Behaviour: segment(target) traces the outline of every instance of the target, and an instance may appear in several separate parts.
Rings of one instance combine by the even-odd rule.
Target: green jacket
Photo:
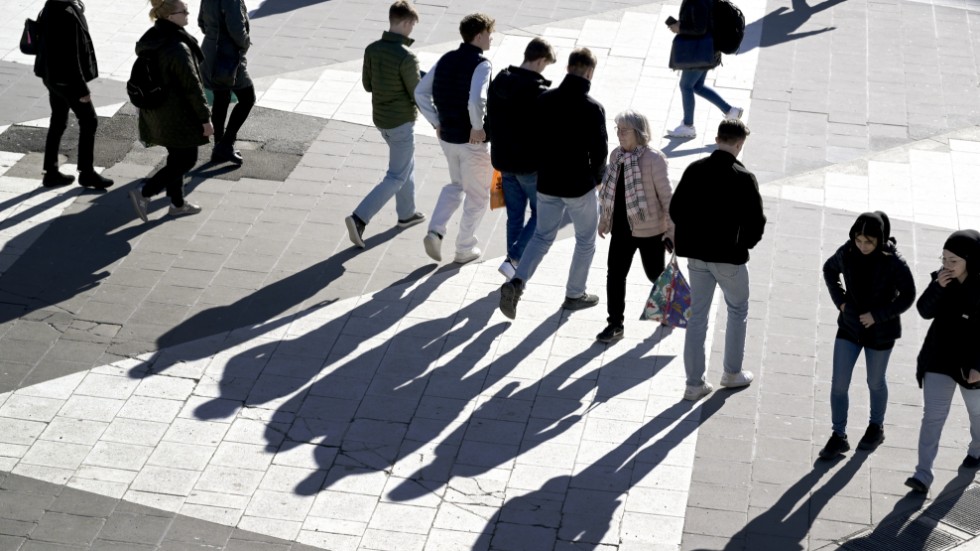
[[[417,112],[414,97],[415,89],[421,79],[418,60],[409,47],[414,41],[400,34],[385,31],[381,39],[371,44],[366,48],[362,73],[363,88],[372,94],[373,122],[380,129],[390,129],[416,120]]]
[[[162,84],[168,91],[162,105],[153,109],[139,109],[139,139],[146,144],[170,147],[194,147],[206,144],[210,141],[203,133],[203,125],[211,120],[203,87],[199,65],[203,55],[195,38],[170,21],[158,19],[136,44],[137,54],[149,51],[154,53]]]

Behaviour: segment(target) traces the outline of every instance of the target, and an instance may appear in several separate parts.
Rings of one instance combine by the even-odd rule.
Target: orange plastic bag
[[[505,206],[505,201],[502,183],[502,176],[499,170],[494,170],[494,171],[491,183],[490,208],[492,210],[500,208]]]

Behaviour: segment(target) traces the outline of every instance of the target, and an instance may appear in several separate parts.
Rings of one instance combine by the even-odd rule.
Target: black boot
[[[105,189],[113,185],[114,181],[101,175],[93,170],[94,171],[85,171],[80,173],[78,183],[83,187],[95,189]]]
[[[75,177],[71,175],[62,174],[57,168],[53,169],[45,170],[42,181],[42,186],[50,188],[59,187],[68,185],[75,181]]]
[[[846,435],[839,435],[838,433],[834,432],[823,449],[819,453],[820,459],[832,459],[851,449],[850,448]]]
[[[224,162],[228,162],[241,166],[244,161],[240,151],[234,149],[232,145],[221,142],[217,142],[213,150],[211,161],[217,163]]]
[[[859,442],[858,447],[859,450],[874,450],[885,440],[882,425],[870,423],[864,435]]]

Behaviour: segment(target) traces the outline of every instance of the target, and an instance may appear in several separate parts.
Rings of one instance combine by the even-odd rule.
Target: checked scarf
[[[632,224],[645,221],[646,214],[648,210],[647,200],[642,182],[639,159],[648,149],[644,146],[640,146],[629,152],[621,150],[615,162],[608,165],[599,193],[603,216],[609,216],[610,223],[615,203],[619,166],[624,166],[625,200],[627,211],[627,216]]]

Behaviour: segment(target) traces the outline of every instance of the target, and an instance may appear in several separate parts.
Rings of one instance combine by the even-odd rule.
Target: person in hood
[[[229,162],[236,165],[242,165],[244,160],[240,152],[234,148],[238,133],[245,122],[256,101],[256,93],[247,69],[246,54],[251,45],[248,11],[243,0],[202,0],[198,18],[198,24],[204,35],[202,50],[204,57],[202,64],[202,74],[205,87],[213,91],[214,96],[212,120],[215,128],[215,142],[211,157],[212,163]],[[225,79],[213,77],[225,66],[235,67],[234,74],[220,75]],[[226,122],[233,91],[238,101]]]
[[[78,183],[84,187],[103,189],[113,186],[113,181],[98,174],[94,168],[94,145],[98,120],[87,83],[98,77],[98,67],[93,43],[85,15],[85,7],[81,0],[47,0],[39,18],[42,30],[34,71],[42,80],[48,91],[51,110],[50,122],[45,145],[42,186],[55,187],[71,184],[76,178],[59,172],[59,152],[61,139],[67,127],[69,109],[78,119],[79,135],[77,166],[79,173]]]
[[[189,18],[188,4],[180,0],[153,0],[149,18],[155,23],[136,43],[136,55],[152,55],[163,86],[168,92],[161,105],[152,109],[139,109],[139,133],[141,141],[148,145],[159,145],[165,147],[168,153],[165,166],[147,180],[140,191],[130,190],[130,197],[138,216],[146,223],[150,198],[165,189],[170,200],[169,214],[174,217],[201,213],[201,207],[185,201],[183,191],[184,176],[196,165],[199,146],[207,144],[214,131],[210,117],[201,76],[200,65],[203,55],[196,39],[185,31]]]
[[[941,259],[943,268],[931,274],[931,282],[915,304],[921,316],[932,321],[917,359],[917,380],[923,391],[923,414],[918,441],[918,462],[914,475],[906,480],[905,485],[920,493],[926,493],[934,478],[932,469],[938,450],[941,434],[949,412],[954,392],[958,385],[969,415],[971,442],[960,468],[974,470],[980,467],[980,351],[974,342],[980,333],[980,256],[980,232],[970,229],[953,232],[944,244]]]
[[[551,86],[551,82],[542,76],[543,69],[557,61],[552,45],[542,38],[536,36],[528,44],[524,53],[524,60],[520,67],[511,66],[501,71],[489,85],[487,107],[491,144],[491,159],[493,167],[501,173],[506,207],[507,223],[506,227],[507,257],[498,270],[509,280],[513,278],[525,248],[533,235],[537,220],[537,189],[536,142],[528,129],[529,122],[533,120],[536,99]],[[525,224],[525,216],[530,205],[530,215]]]
[[[831,459],[850,449],[846,431],[849,404],[848,391],[854,367],[863,349],[867,370],[867,380],[870,396],[870,415],[869,424],[857,447],[862,450],[873,450],[885,440],[883,426],[888,397],[886,371],[889,357],[897,339],[901,337],[900,315],[911,307],[916,291],[911,270],[896,248],[896,240],[890,236],[890,220],[883,211],[861,213],[850,230],[848,239],[824,264],[822,273],[838,314],[838,330],[834,345],[830,400],[832,419],[832,435],[818,455],[824,459]]]

